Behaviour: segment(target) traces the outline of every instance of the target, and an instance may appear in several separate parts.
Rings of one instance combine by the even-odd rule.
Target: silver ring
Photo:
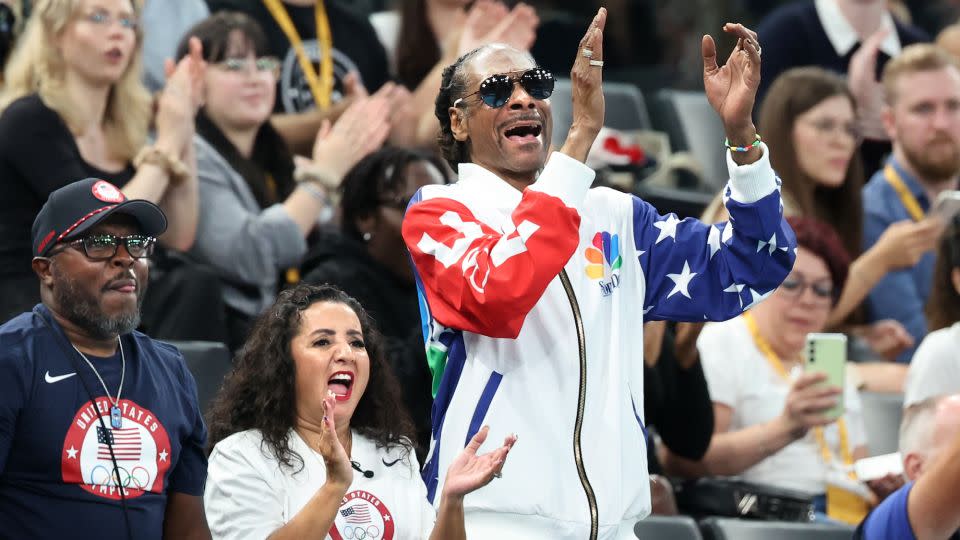
[[[586,47],[582,49],[582,56],[589,59],[593,57],[593,50]]]
[[[589,61],[590,66],[599,67],[603,68],[604,64],[604,60],[590,60],[590,63]]]

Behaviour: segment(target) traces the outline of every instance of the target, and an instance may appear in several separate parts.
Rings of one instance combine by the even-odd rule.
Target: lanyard
[[[925,213],[915,196],[911,193],[899,174],[893,166],[888,163],[884,168],[884,175],[886,180],[896,192],[904,207],[908,212],[913,220],[917,222],[921,220],[925,217]]]
[[[295,51],[299,64],[306,78],[315,102],[318,108],[325,109],[330,106],[333,88],[333,72],[332,39],[330,27],[323,0],[317,0],[315,7],[316,27],[316,32],[320,50],[320,72],[318,76],[313,64],[304,49],[302,40],[281,0],[263,0],[264,4],[293,47]]]
[[[757,324],[752,314],[748,312],[742,315],[756,346],[765,357],[771,367],[784,381],[789,382],[789,376],[781,361],[772,348],[760,334]],[[845,466],[851,466],[853,462],[852,454],[849,447],[849,440],[845,418],[841,417],[837,421],[841,455]],[[823,459],[826,464],[830,464],[833,460],[833,455],[825,439],[822,427],[817,427],[812,429]],[[855,478],[850,471],[851,478]]]

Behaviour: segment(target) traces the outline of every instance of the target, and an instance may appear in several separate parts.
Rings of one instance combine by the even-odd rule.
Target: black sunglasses
[[[64,246],[75,246],[79,244],[86,257],[95,261],[111,259],[116,255],[119,245],[122,243],[131,257],[138,259],[152,255],[156,241],[155,237],[143,235],[132,235],[121,237],[110,234],[93,234],[67,242]],[[51,256],[64,251],[62,249],[50,254]]]
[[[519,83],[528,94],[535,99],[541,100],[549,98],[553,94],[555,79],[553,75],[549,70],[541,68],[534,68],[525,71],[492,75],[482,81],[477,91],[457,99],[454,103],[454,107],[458,107],[461,102],[468,98],[479,94],[481,101],[492,108],[501,108],[512,96],[515,83]]]

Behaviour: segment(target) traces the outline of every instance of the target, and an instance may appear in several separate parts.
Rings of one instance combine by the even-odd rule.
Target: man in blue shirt
[[[941,191],[957,188],[957,179],[960,174],[960,72],[951,56],[931,45],[917,44],[904,49],[901,55],[889,62],[884,71],[883,82],[887,103],[883,116],[885,128],[893,142],[893,152],[884,167],[875,173],[863,190],[864,220],[864,250],[871,248],[892,224],[903,221],[911,222],[916,258],[912,267],[888,273],[872,290],[867,301],[869,320],[895,319],[902,323],[918,344],[928,331],[923,309],[929,295],[933,272],[934,257],[932,250],[943,228],[942,220],[928,219],[928,213]],[[915,346],[898,356],[899,362],[910,362]]]
[[[956,487],[960,481],[960,395],[931,398],[912,406],[905,412],[900,431],[900,449],[904,464],[904,472],[909,482],[888,497],[870,513],[858,529],[855,538],[865,540],[900,540],[960,538],[960,507],[956,498]]]
[[[209,538],[201,500],[206,476],[206,432],[197,403],[195,384],[178,350],[135,331],[147,282],[147,259],[159,234],[166,230],[166,218],[158,206],[143,200],[128,200],[113,184],[89,178],[54,191],[33,222],[33,268],[40,281],[42,304],[0,326],[0,536],[7,538],[108,538],[112,539]]]

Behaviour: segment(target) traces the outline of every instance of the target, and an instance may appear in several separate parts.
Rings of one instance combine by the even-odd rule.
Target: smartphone
[[[960,191],[952,190],[942,192],[937,198],[932,209],[932,214],[942,219],[945,223],[949,224],[957,213],[960,212]]]
[[[844,412],[844,389],[847,354],[847,337],[840,333],[812,333],[807,336],[805,351],[805,371],[809,373],[823,373],[827,376],[824,384],[840,388],[841,392],[836,398],[837,404],[823,413],[828,417],[834,419],[839,418]]]
[[[870,457],[857,460],[854,464],[854,470],[859,480],[864,482],[877,479],[882,478],[889,474],[893,474],[898,475],[903,473],[903,466],[900,452],[893,453]]]

